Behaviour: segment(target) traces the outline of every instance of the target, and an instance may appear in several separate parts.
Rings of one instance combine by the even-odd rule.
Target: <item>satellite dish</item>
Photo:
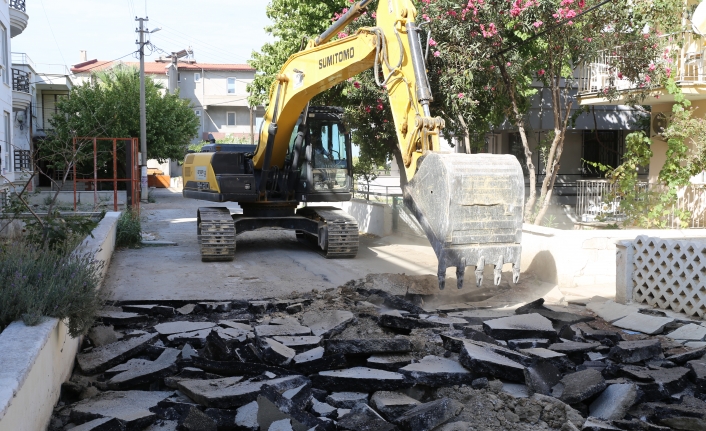
[[[693,31],[701,35],[706,34],[706,2],[701,2],[697,7],[693,14],[691,19]]]
[[[668,119],[664,113],[660,112],[660,113],[656,114],[652,120],[652,128],[653,132],[659,135],[662,135],[666,129],[668,125]]]

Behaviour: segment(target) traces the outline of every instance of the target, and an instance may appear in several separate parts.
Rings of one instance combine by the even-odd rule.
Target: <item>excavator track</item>
[[[197,232],[202,262],[207,262],[230,261],[234,260],[236,247],[235,226],[230,212],[227,208],[219,207],[203,207],[198,209],[197,224]]]
[[[318,238],[300,231],[297,232],[297,239],[309,245],[313,245],[326,259],[352,258],[356,257],[359,246],[359,230],[357,220],[341,210],[329,209],[317,209],[314,207],[309,207],[304,211],[299,210],[298,214],[320,221],[325,223],[319,234],[322,238]]]

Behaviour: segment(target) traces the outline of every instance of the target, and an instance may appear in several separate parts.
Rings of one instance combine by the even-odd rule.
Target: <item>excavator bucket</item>
[[[457,288],[462,289],[466,266],[474,266],[477,286],[482,284],[484,265],[495,265],[494,281],[497,286],[500,282],[503,263],[513,264],[513,279],[516,284],[520,275],[521,241],[525,188],[522,168],[514,155],[467,154],[448,154],[429,152],[420,160],[418,171],[404,190],[404,202],[419,221],[438,257],[438,269],[439,287],[443,290],[445,286],[445,275],[447,267],[457,267]]]

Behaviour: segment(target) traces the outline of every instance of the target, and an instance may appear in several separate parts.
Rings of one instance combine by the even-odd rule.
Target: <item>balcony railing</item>
[[[608,88],[614,88],[619,91],[623,90],[638,89],[637,85],[629,80],[620,78],[618,70],[611,66],[619,60],[631,56],[631,51],[620,47],[615,48],[601,52],[597,57],[579,69],[579,93],[596,93]],[[674,79],[679,82],[706,82],[706,50],[705,39],[690,33],[684,33],[680,35],[669,35],[663,36],[678,39],[673,42],[669,51],[676,54],[676,61],[670,65]],[[656,63],[661,59],[655,59]]]
[[[14,91],[30,93],[30,77],[29,73],[18,69],[12,68],[13,88]]]
[[[31,158],[31,154],[29,150],[14,150],[14,172],[32,171]]]
[[[10,7],[19,10],[26,13],[26,9],[25,0],[10,0]]]
[[[608,180],[578,180],[577,185],[577,194],[576,217],[583,222],[608,221],[614,222],[625,220],[625,215],[620,206],[621,199],[614,196],[614,186]],[[676,200],[667,216],[667,226],[674,228],[681,228],[676,211],[689,211],[691,215],[690,219],[686,220],[688,228],[706,228],[706,184],[693,184],[678,191]],[[661,187],[642,182],[637,185],[639,192],[647,191],[658,192]]]

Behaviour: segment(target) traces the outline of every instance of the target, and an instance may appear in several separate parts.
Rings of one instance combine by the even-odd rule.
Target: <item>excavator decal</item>
[[[319,69],[322,69],[330,66],[336,64],[341,61],[345,61],[354,58],[355,48],[351,47],[338,53],[328,56],[318,61]]]

